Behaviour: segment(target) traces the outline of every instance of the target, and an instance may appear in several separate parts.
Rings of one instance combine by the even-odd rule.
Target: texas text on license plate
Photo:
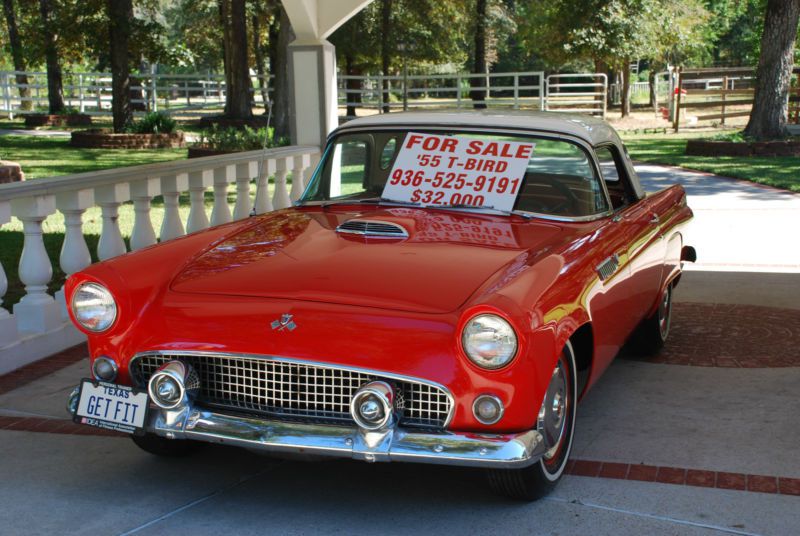
[[[84,379],[81,384],[80,396],[77,411],[75,417],[75,422],[126,433],[133,433],[143,428],[148,406],[148,395],[146,391],[140,391],[130,387],[92,380]]]

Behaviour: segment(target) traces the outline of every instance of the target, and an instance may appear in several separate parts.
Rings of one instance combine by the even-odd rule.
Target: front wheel
[[[493,469],[488,471],[489,484],[495,492],[517,500],[532,501],[547,495],[555,486],[562,475],[570,454],[573,440],[577,401],[576,365],[573,347],[568,340],[562,351],[551,377],[537,420],[537,429],[542,435],[547,450],[541,459],[532,465],[521,469]]]

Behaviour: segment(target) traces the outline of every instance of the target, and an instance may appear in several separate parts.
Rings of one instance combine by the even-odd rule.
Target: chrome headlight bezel
[[[484,312],[472,316],[463,326],[461,336],[461,346],[465,354],[472,363],[483,370],[499,370],[509,365],[517,355],[519,348],[519,338],[512,324],[502,316],[489,312]],[[488,350],[479,350],[475,338],[482,333],[493,332],[500,333],[499,338],[506,341],[498,341],[498,347],[506,346],[501,355],[491,356],[486,355]],[[482,341],[485,347],[491,341]]]
[[[79,284],[73,293],[70,305],[72,314],[76,322],[82,328],[93,333],[99,333],[109,330],[115,323],[118,316],[118,306],[112,293],[102,284],[90,281]],[[99,315],[87,316],[85,311],[89,307],[103,307],[107,309],[103,312],[108,314],[101,323],[94,324],[87,321],[93,318],[98,318]],[[89,300],[91,299],[97,300],[102,299],[104,303],[97,305],[79,303],[80,300]],[[82,293],[94,293],[94,298],[82,294]]]

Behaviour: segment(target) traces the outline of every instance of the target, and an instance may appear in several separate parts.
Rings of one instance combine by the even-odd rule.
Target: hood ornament
[[[286,330],[293,331],[297,326],[293,319],[293,315],[286,313],[281,315],[280,319],[274,320],[271,324],[272,330],[282,331]]]

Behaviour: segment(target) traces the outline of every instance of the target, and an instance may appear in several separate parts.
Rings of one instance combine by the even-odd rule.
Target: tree
[[[39,0],[39,7],[41,19],[42,33],[45,45],[45,54],[47,71],[49,114],[55,114],[62,113],[64,109],[62,73],[60,64],[57,45],[58,35],[58,26],[53,14],[53,9],[52,0]]]
[[[130,76],[129,40],[131,35],[131,26],[133,19],[133,9],[132,0],[108,0],[107,4],[109,28],[109,44],[112,79],[112,111],[114,132],[123,132],[132,121],[133,117],[130,94],[131,89]]]
[[[248,57],[245,0],[221,0],[220,9],[223,29],[226,87],[224,112],[226,117],[233,119],[252,119],[251,86],[248,65]]]
[[[761,41],[761,49],[756,74],[754,101],[749,121],[745,130],[745,135],[761,140],[784,138],[788,134],[786,126],[787,116],[788,95],[794,61],[794,49],[800,17],[800,0],[768,0],[764,23],[764,29]]]
[[[259,88],[266,111],[268,107],[269,96],[268,91],[269,81],[266,70],[264,49],[262,45],[262,19],[268,18],[268,12],[264,8],[264,4],[257,2],[251,20],[253,45],[253,51],[258,78]]]
[[[13,61],[14,71],[25,71],[26,67],[23,53],[23,49],[16,20],[13,0],[3,0],[4,11],[7,24],[8,35]],[[32,110],[32,102],[29,100],[31,95],[30,90],[27,86],[28,82],[27,74],[17,74],[15,76],[21,101],[21,110]]]
[[[486,85],[488,81],[485,76],[488,70],[486,54],[487,0],[476,0],[475,15],[474,46],[472,68],[472,73],[484,76],[471,78],[470,83],[473,89],[470,92],[470,97],[473,102],[473,107],[477,109],[482,109],[487,107],[486,103],[487,93]]]
[[[296,38],[288,16],[281,2],[278,6],[279,14],[276,25],[270,28],[270,65],[275,78],[273,93],[274,97],[273,117],[274,135],[276,139],[289,137],[291,133],[290,121],[289,98],[290,93],[289,78],[288,45]]]
[[[397,46],[393,42],[391,12],[392,12],[392,0],[381,0],[381,12],[380,25],[381,29],[380,33],[382,37],[381,42],[381,72],[384,77],[390,75],[391,57],[391,51]],[[389,80],[385,79],[382,80],[383,100],[383,112],[387,114],[390,110],[390,105]]]

